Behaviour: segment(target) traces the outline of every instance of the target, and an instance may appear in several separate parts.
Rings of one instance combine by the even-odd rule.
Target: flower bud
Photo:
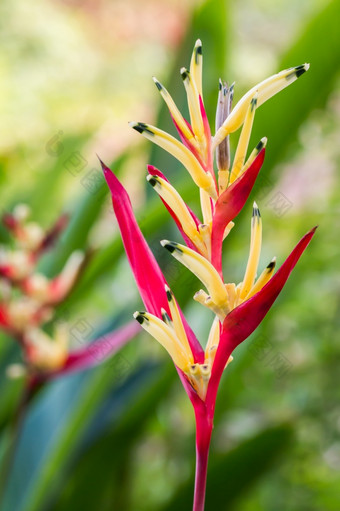
[[[227,83],[220,80],[219,83],[219,90],[215,124],[216,132],[221,127],[229,115],[231,110],[231,105],[233,97],[233,83],[229,88]],[[217,166],[219,171],[228,171],[230,166],[230,156],[229,135],[216,147],[216,158]]]

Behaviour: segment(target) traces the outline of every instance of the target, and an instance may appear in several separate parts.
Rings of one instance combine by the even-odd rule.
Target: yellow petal
[[[192,55],[190,66],[190,73],[199,95],[203,98],[202,89],[202,71],[203,63],[202,48],[202,44],[200,39],[198,39],[195,44],[195,46]]]
[[[234,158],[233,164],[230,175],[230,184],[232,184],[238,177],[240,175],[243,168],[247,152],[252,128],[256,109],[257,99],[258,94],[256,92],[249,104],[247,112],[237,147]]]
[[[212,210],[210,197],[208,193],[204,190],[201,187],[200,192],[200,197],[201,207],[203,219],[204,224],[211,224],[212,220]]]
[[[134,317],[148,333],[158,341],[167,351],[176,365],[183,370],[186,370],[189,362],[184,351],[172,329],[160,319],[153,315],[145,312],[135,312]]]
[[[189,141],[198,149],[198,146],[193,134],[189,128],[186,122],[166,88],[154,77],[153,78],[154,81],[172,116],[174,120],[183,134],[187,139]]]
[[[265,284],[269,281],[273,274],[275,270],[276,260],[276,258],[273,258],[272,260],[264,270],[259,277],[244,300],[247,300],[253,296],[264,287]]]
[[[191,123],[192,128],[199,142],[202,142],[204,138],[204,127],[201,112],[199,98],[199,94],[196,85],[191,76],[190,72],[187,69],[183,68],[181,70],[181,74],[186,91],[189,111]]]
[[[267,137],[263,137],[251,153],[249,157],[244,165],[241,170],[238,176],[239,177],[249,168],[254,161],[257,156],[264,147],[266,147],[267,143]]]
[[[241,126],[244,121],[249,103],[255,92],[258,91],[258,101],[257,106],[260,106],[271,97],[282,90],[300,77],[305,72],[309,69],[309,64],[306,64],[284,70],[270,77],[258,84],[245,94],[237,104],[229,116],[219,130],[217,131],[213,140],[213,149],[215,149],[227,135],[237,130]]]
[[[252,287],[255,279],[260,255],[262,239],[262,223],[260,213],[256,203],[254,201],[253,214],[251,224],[251,234],[250,251],[248,261],[240,295],[241,299],[244,299],[247,295]]]
[[[186,356],[189,361],[189,363],[193,363],[193,356],[183,324],[180,312],[178,308],[176,300],[170,288],[166,284],[165,289],[166,293],[170,312],[173,324],[174,329],[177,337],[180,341],[186,354]]]
[[[217,348],[218,344],[219,344],[220,328],[220,323],[218,317],[215,317],[210,330],[207,343],[205,350],[205,358],[210,360],[212,351],[211,353],[212,348]]]
[[[196,252],[183,245],[166,240],[162,240],[160,244],[164,247],[180,262],[184,265],[201,280],[207,289],[212,300],[218,307],[224,307],[227,302],[227,293],[224,285],[218,273],[211,263],[205,258]]]
[[[217,199],[215,185],[212,176],[204,170],[191,151],[175,138],[163,131],[153,126],[144,123],[132,122],[129,125],[148,139],[155,143],[174,156],[177,160],[181,162],[188,171],[196,185],[207,191],[213,198]]]
[[[200,234],[197,229],[196,225],[185,203],[182,198],[172,185],[161,177],[154,175],[149,175],[147,178],[148,182],[152,185],[155,190],[163,199],[174,212],[180,222],[184,232],[193,242],[199,250],[205,252],[205,245],[202,241]]]

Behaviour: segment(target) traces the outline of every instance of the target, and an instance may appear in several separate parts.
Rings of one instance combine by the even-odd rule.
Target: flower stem
[[[193,511],[204,511],[206,488],[207,472],[210,442],[213,425],[213,417],[209,416],[205,407],[203,410],[196,410],[195,416],[196,418],[196,468],[195,483],[194,498]]]

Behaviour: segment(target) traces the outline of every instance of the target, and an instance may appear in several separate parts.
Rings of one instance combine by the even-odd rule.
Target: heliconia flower
[[[66,373],[89,368],[107,359],[136,335],[141,328],[133,321],[81,348],[71,348],[71,337],[66,324],[57,323],[52,336],[47,335],[42,328],[45,323],[52,320],[55,312],[55,307],[65,299],[74,287],[86,262],[85,255],[80,251],[76,251],[70,256],[61,272],[55,278],[49,279],[36,271],[36,265],[41,255],[52,246],[66,225],[67,217],[63,214],[50,230],[46,231],[33,222],[27,223],[29,209],[24,205],[18,205],[12,214],[4,214],[3,222],[14,238],[14,249],[10,251],[0,246],[0,328],[18,342],[21,348],[24,364],[15,364],[9,367],[7,372],[10,377],[27,377],[27,387],[32,390],[39,384]]]
[[[45,251],[51,248],[67,225],[69,220],[68,215],[64,214],[60,216],[49,231],[44,231],[41,226],[34,222],[27,222],[30,215],[30,208],[25,204],[19,204],[14,209],[13,213],[5,213],[2,220],[7,229],[11,232],[22,249],[25,249],[31,252],[34,260]]]
[[[80,348],[70,348],[69,343],[69,333],[66,324],[57,325],[52,339],[40,329],[31,329],[26,332],[23,341],[24,358],[26,363],[19,375],[27,374],[29,378],[29,384],[31,388],[37,385],[64,375],[69,373],[88,369],[97,365],[103,362],[115,354],[137,335],[140,329],[138,325],[134,322],[130,322]],[[11,374],[11,365],[9,368],[9,374]],[[16,369],[19,364],[15,364]]]
[[[182,142],[159,129],[143,123],[130,123],[134,129],[172,154],[188,171],[199,190],[201,204],[202,222],[185,203],[180,195],[159,170],[149,164],[147,180],[159,195],[180,230],[186,245],[166,240],[161,240],[161,245],[200,280],[204,288],[195,292],[194,299],[214,314],[207,342],[203,346],[197,339],[188,325],[173,294],[164,277],[137,224],[127,192],[108,167],[101,162],[106,180],[111,192],[113,205],[127,255],[146,309],[134,313],[135,318],[147,332],[163,346],[171,357],[194,408],[196,423],[196,471],[194,511],[203,511],[204,505],[208,455],[218,386],[224,370],[232,360],[232,351],[257,328],[281,291],[291,272],[313,236],[316,228],[312,229],[302,238],[275,274],[276,258],[269,261],[266,267],[258,271],[262,240],[262,221],[258,206],[254,202],[251,222],[250,245],[243,278],[239,284],[225,282],[222,270],[222,243],[234,225],[233,221],[245,204],[261,168],[265,154],[266,138],[262,139],[247,158],[247,151],[256,108],[299,77],[310,68],[308,64],[282,71],[254,87],[232,108],[234,86],[229,86],[220,80],[216,118],[216,134],[212,138],[203,103],[202,88],[202,44],[196,41],[189,70],[182,68],[181,73],[187,95],[190,123],[184,119],[167,90],[154,78],[156,85],[168,107]],[[229,135],[242,127],[232,164],[230,159]],[[216,153],[217,179],[214,168],[214,153]]]
[[[7,369],[7,376],[13,379],[27,377],[27,387],[32,390],[46,382],[67,374],[91,368],[103,362],[115,354],[137,335],[140,329],[136,322],[132,321],[80,348],[70,348],[67,325],[57,325],[53,338],[49,336],[39,328],[31,328],[26,330],[20,341],[24,357],[24,364],[20,363],[11,364]]]
[[[74,286],[80,274],[85,261],[85,254],[80,251],[75,251],[70,256],[61,272],[54,278],[49,280],[43,275],[39,273],[35,273],[21,282],[21,287],[25,294],[37,300],[45,305],[56,305],[65,299]]]

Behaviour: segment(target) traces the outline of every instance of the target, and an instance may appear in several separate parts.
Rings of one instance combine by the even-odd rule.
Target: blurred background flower
[[[206,509],[337,511],[338,507],[340,475],[340,394],[338,382],[340,288],[338,234],[340,223],[339,133],[340,91],[340,39],[338,29],[340,6],[336,0],[230,2],[222,0],[158,2],[154,0],[44,1],[2,0],[0,8],[0,38],[3,51],[0,57],[0,149],[1,214],[23,201],[29,204],[34,218],[46,229],[62,210],[70,215],[70,223],[53,253],[42,258],[39,270],[51,279],[61,271],[71,253],[89,246],[95,251],[92,259],[59,315],[67,321],[75,342],[83,343],[125,322],[141,305],[123,251],[105,185],[96,158],[96,152],[116,171],[129,191],[143,231],[198,337],[206,338],[208,323],[198,304],[187,306],[193,287],[190,273],[163,257],[159,238],[179,239],[160,200],[145,186],[146,162],[166,171],[187,202],[195,209],[198,198],[192,196],[190,183],[176,161],[135,137],[127,122],[139,118],[170,130],[170,122],[151,78],[155,74],[173,94],[181,109],[184,99],[179,68],[187,63],[193,43],[200,36],[204,46],[205,99],[211,124],[217,100],[218,78],[237,83],[237,101],[244,91],[275,71],[310,61],[309,73],[291,89],[283,92],[258,111],[250,144],[251,148],[264,136],[268,137],[266,160],[257,185],[225,248],[224,271],[233,282],[241,279],[248,242],[248,220],[253,198],[257,201],[267,227],[260,264],[265,265],[275,252],[284,259],[291,246],[311,225],[320,224],[312,249],[308,252],[270,315],[257,333],[235,351],[234,361],[223,380],[216,410],[216,423]],[[78,509],[167,510],[190,509],[194,458],[192,413],[169,362],[155,343],[143,334],[104,365],[51,383],[33,401],[26,418],[2,505],[3,511],[30,511]],[[11,339],[1,333],[0,346],[0,455],[5,451],[9,423],[21,391],[20,381],[7,380],[4,369],[19,357]],[[1,244],[9,241],[4,229],[0,231]],[[237,138],[231,137],[232,152]]]

